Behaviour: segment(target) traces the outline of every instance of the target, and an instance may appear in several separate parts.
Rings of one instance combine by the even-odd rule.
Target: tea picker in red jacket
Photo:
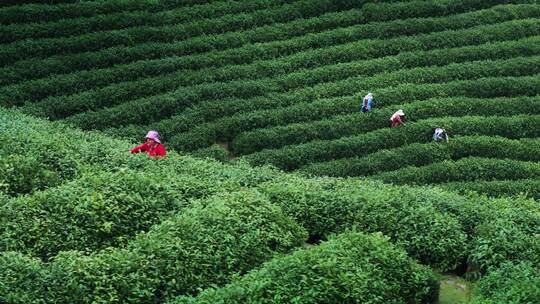
[[[161,142],[157,131],[149,131],[145,137],[145,142],[141,145],[134,148],[130,151],[132,154],[142,152],[146,152],[149,156],[158,158],[166,155],[166,151],[164,146]]]

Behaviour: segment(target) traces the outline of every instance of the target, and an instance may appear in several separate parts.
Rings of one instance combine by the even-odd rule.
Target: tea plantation
[[[0,2],[0,262],[0,303],[455,303],[483,304],[540,303],[540,3],[536,0],[7,0]],[[128,153],[150,130],[158,130],[169,153],[161,159]],[[459,299],[448,296],[441,284],[451,275],[468,284]],[[389,118],[400,108],[407,116],[405,125],[389,128]],[[359,112],[361,101],[368,92],[374,92],[374,108],[368,113]],[[450,136],[449,143],[431,141],[436,127],[444,128]]]

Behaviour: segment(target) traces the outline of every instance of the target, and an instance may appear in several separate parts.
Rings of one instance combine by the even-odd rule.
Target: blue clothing
[[[373,99],[371,96],[368,100],[368,105],[367,103],[368,109],[369,110],[371,110],[373,105]]]
[[[364,98],[361,105],[360,109],[362,112],[366,112],[371,111],[373,104],[373,98],[371,97],[370,96],[367,100],[367,102],[365,98]]]

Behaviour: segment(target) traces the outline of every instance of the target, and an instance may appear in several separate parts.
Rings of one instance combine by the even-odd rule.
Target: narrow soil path
[[[217,144],[223,148],[228,153],[227,158],[230,161],[235,159],[236,158],[234,154],[229,148],[229,143],[227,142],[216,142],[216,144]]]
[[[440,278],[440,283],[439,304],[457,304],[466,303],[471,299],[472,293],[471,283],[467,281],[460,277],[452,275],[445,275]]]

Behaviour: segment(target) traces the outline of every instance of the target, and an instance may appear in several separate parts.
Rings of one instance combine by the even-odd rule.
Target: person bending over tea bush
[[[405,114],[403,110],[401,109],[400,109],[393,114],[390,119],[390,124],[391,128],[393,128],[399,125],[405,125]]]
[[[372,93],[368,93],[363,99],[360,110],[365,113],[371,111],[371,110],[373,106],[373,95]]]
[[[447,144],[449,142],[449,138],[447,133],[445,129],[441,128],[436,128],[435,130],[434,128],[433,141],[437,142],[445,140]]]

